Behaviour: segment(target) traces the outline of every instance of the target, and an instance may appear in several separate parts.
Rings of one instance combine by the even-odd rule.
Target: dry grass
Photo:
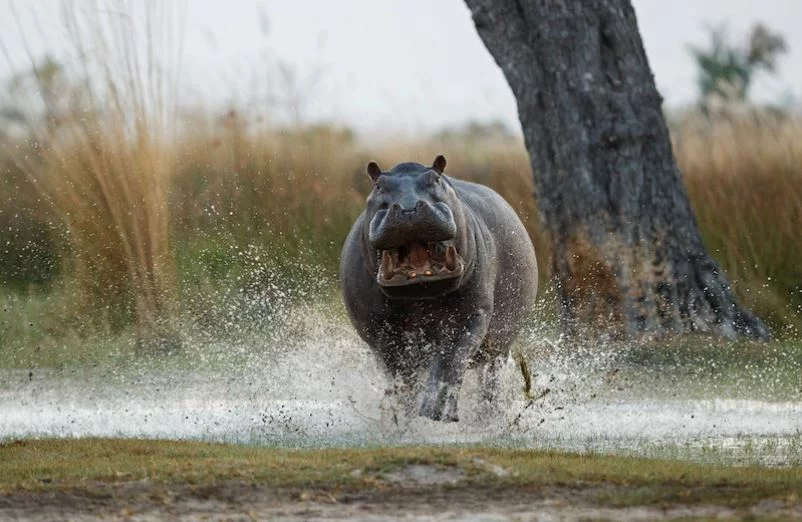
[[[112,7],[95,5],[71,6],[65,12],[65,24],[72,55],[79,57],[77,69],[65,69],[53,62],[38,64],[29,56],[31,73],[18,73],[17,82],[34,86],[39,98],[30,101],[30,107],[43,106],[43,112],[26,114],[28,141],[22,150],[12,143],[5,150],[17,168],[26,174],[41,198],[66,229],[70,266],[78,288],[79,311],[91,310],[89,317],[103,316],[113,324],[127,324],[132,318],[145,338],[163,329],[162,319],[171,315],[176,288],[175,271],[170,244],[170,221],[168,203],[175,149],[170,137],[176,81],[162,62],[170,50],[175,13],[170,8],[137,10],[132,5],[120,3]]]
[[[421,141],[398,141],[371,148],[370,153],[346,131],[323,127],[277,131],[232,113],[194,125],[173,141],[166,141],[149,126],[136,126],[136,140],[126,138],[124,120],[108,127],[107,120],[71,126],[59,145],[39,152],[37,162],[24,165],[68,227],[74,274],[86,296],[126,307],[132,303],[136,315],[163,316],[177,279],[190,286],[227,275],[240,263],[236,252],[254,246],[265,255],[262,261],[292,277],[302,266],[316,267],[333,280],[340,247],[371,186],[363,168],[370,158],[387,167],[404,160],[430,161],[439,151],[448,154],[450,174],[493,186],[518,210],[537,247],[544,281],[550,276],[549,244],[540,232],[528,161],[522,144],[515,140],[486,143]],[[733,280],[740,297],[776,327],[799,322],[802,224],[802,124],[797,120],[739,120],[704,124],[698,120],[685,120],[675,131],[676,151],[705,242]],[[172,255],[183,260],[176,275]]]
[[[706,245],[730,276],[740,297],[761,316],[776,325],[786,323],[802,326],[802,264],[802,158],[802,120],[752,113],[720,119],[711,123],[697,116],[685,118],[674,132],[676,154]]]
[[[543,283],[550,278],[550,245],[540,230],[528,161],[523,145],[517,140],[496,140],[489,142],[421,140],[396,140],[370,148],[370,154],[346,133],[329,129],[310,129],[287,133],[253,131],[254,124],[232,114],[185,143],[174,193],[174,203],[181,231],[177,236],[185,240],[222,233],[243,243],[268,244],[277,255],[302,255],[333,273],[338,260],[339,248],[371,185],[363,171],[367,159],[376,159],[384,167],[410,159],[426,163],[438,153],[447,153],[449,174],[486,184],[500,192],[520,214],[538,249]],[[802,122],[798,119],[751,115],[709,121],[697,116],[684,119],[674,130],[676,154],[707,246],[733,280],[739,297],[776,327],[799,326],[802,272],[798,260],[802,255],[802,169]]]
[[[326,128],[278,132],[269,132],[263,129],[249,130],[248,124],[234,110],[212,125],[206,133],[195,132],[184,137],[177,145],[179,156],[171,203],[175,213],[174,229],[178,240],[185,244],[221,239],[242,247],[253,244],[268,247],[272,255],[303,255],[299,262],[321,263],[331,266],[339,256],[338,237],[348,229],[359,212],[364,198],[358,179],[361,164],[358,149],[348,133]]]
[[[115,295],[119,306],[134,298],[136,314],[163,315],[177,279],[188,286],[223,277],[241,263],[236,253],[253,246],[264,254],[261,262],[285,273],[288,280],[310,265],[333,281],[341,244],[371,187],[363,168],[370,158],[387,167],[404,160],[430,161],[439,152],[448,154],[450,174],[492,186],[518,210],[537,247],[544,281],[550,276],[549,244],[540,232],[528,161],[522,144],[516,140],[475,143],[468,141],[398,140],[366,150],[348,131],[324,127],[274,131],[233,111],[217,119],[201,115],[172,141],[163,141],[157,127],[137,126],[134,141],[123,133],[126,121],[84,123],[69,128],[68,139],[39,152],[39,162],[25,166],[52,202],[57,214],[68,223],[74,274],[87,296],[103,296],[104,308]],[[797,261],[802,255],[802,125],[798,119],[764,120],[752,118],[713,123],[690,118],[675,129],[675,148],[705,242],[735,283],[738,294],[775,326],[798,324],[802,270]],[[172,254],[183,260],[176,275]]]

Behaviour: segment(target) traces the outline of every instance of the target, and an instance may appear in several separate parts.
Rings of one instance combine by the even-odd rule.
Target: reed
[[[550,247],[540,227],[527,155],[519,138],[481,141],[466,139],[394,139],[369,147],[353,140],[347,132],[330,129],[300,129],[289,132],[252,131],[251,125],[232,112],[214,130],[194,135],[184,143],[173,203],[182,231],[178,236],[187,239],[221,229],[244,243],[268,244],[273,252],[312,259],[331,275],[335,273],[340,247],[371,186],[363,170],[368,159],[376,159],[384,168],[408,159],[426,163],[439,153],[445,153],[449,161],[448,174],[493,186],[518,211],[538,250],[543,284],[550,279]],[[697,114],[684,117],[672,128],[676,156],[706,245],[729,275],[740,298],[777,328],[799,328],[801,319],[802,243],[802,123],[798,117],[771,115],[753,111],[742,115],[708,119]]]
[[[164,64],[174,44],[178,11],[171,3],[139,9],[136,5],[119,2],[111,9],[105,4],[66,5],[64,21],[71,67],[50,64],[48,72],[29,55],[30,73],[19,73],[17,79],[34,84],[39,97],[26,107],[44,107],[43,113],[30,112],[25,118],[27,141],[23,148],[9,139],[4,151],[38,191],[41,200],[62,223],[66,231],[68,263],[77,284],[78,314],[87,322],[101,316],[120,327],[134,320],[143,341],[162,336],[165,318],[170,318],[176,292],[175,270],[170,244],[170,219],[168,196],[176,157],[172,135],[177,70]]]
[[[705,243],[733,281],[739,296],[762,317],[775,325],[802,326],[802,191],[802,121],[797,117],[750,111],[742,114],[708,120],[695,115],[685,116],[674,131],[676,154]]]

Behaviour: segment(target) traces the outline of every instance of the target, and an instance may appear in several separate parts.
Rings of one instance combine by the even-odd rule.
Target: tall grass
[[[179,155],[171,202],[175,213],[174,228],[177,240],[184,245],[218,239],[242,246],[256,243],[271,250],[271,254],[303,256],[297,263],[333,265],[339,257],[339,245],[335,241],[348,229],[359,212],[366,192],[361,182],[362,160],[357,144],[348,132],[326,127],[278,131],[254,128],[235,111],[231,111],[203,133],[194,131],[175,144]]]
[[[775,325],[802,327],[802,178],[802,119],[754,111],[710,120],[694,115],[683,118],[674,131],[675,150],[705,243],[730,276],[740,297],[762,317]]]
[[[550,276],[550,247],[540,231],[527,156],[518,138],[476,143],[468,139],[396,140],[368,148],[343,129],[321,127],[275,130],[234,111],[218,116],[200,115],[170,140],[156,133],[158,126],[136,125],[129,136],[125,121],[112,119],[121,108],[106,112],[102,120],[77,123],[61,128],[57,143],[23,165],[69,227],[70,274],[102,310],[121,310],[146,323],[171,315],[178,285],[184,297],[241,285],[245,268],[258,265],[275,274],[280,284],[308,284],[310,276],[334,285],[340,247],[371,186],[363,167],[372,158],[385,167],[410,159],[426,163],[442,151],[449,156],[449,174],[493,186],[517,209],[537,246],[544,284]],[[723,120],[685,119],[673,130],[676,154],[707,246],[730,276],[740,297],[776,327],[800,326],[800,304],[802,224],[802,125],[797,118],[770,119],[750,117]],[[250,249],[259,255],[244,260],[243,252]]]
[[[166,333],[164,319],[172,316],[176,291],[175,272],[170,244],[170,223],[168,198],[175,161],[175,151],[172,134],[177,69],[164,63],[175,51],[178,12],[174,5],[141,9],[121,1],[112,7],[90,4],[70,5],[63,13],[73,67],[67,69],[48,61],[46,70],[29,55],[30,72],[19,72],[16,81],[34,86],[38,97],[22,107],[42,107],[42,112],[30,111],[24,118],[29,142],[22,149],[17,142],[6,147],[6,152],[20,171],[24,172],[66,230],[70,268],[78,289],[79,313],[90,319],[99,316],[121,326],[134,320],[143,340],[160,338]]]
[[[62,128],[58,143],[23,164],[69,228],[70,276],[104,310],[120,309],[147,323],[172,314],[177,285],[183,287],[183,297],[241,284],[245,267],[259,265],[279,276],[271,281],[304,285],[314,276],[334,285],[340,247],[371,186],[363,167],[372,158],[386,168],[402,160],[430,161],[440,151],[449,155],[449,174],[493,186],[517,209],[537,246],[544,284],[550,276],[550,247],[540,231],[527,156],[519,139],[475,143],[468,140],[397,140],[368,148],[343,129],[320,127],[283,130],[268,128],[233,111],[216,118],[206,115],[169,141],[145,125],[135,126],[132,140],[123,121],[109,120],[116,112],[107,113],[102,120]],[[802,243],[802,126],[795,118],[769,120],[751,117],[716,121],[686,118],[674,130],[675,150],[705,242],[732,279],[741,298],[776,327],[799,326]],[[248,248],[258,253],[252,260],[242,258]]]
[[[398,162],[412,160],[427,163],[444,150],[449,153],[449,173],[489,185],[504,194],[523,218],[531,234],[547,249],[538,235],[537,216],[527,158],[520,141],[513,140],[490,144],[457,142],[443,143],[436,140],[403,141],[397,140],[367,149],[346,130],[323,127],[276,131],[253,129],[233,110],[205,132],[195,132],[178,144],[180,155],[174,186],[172,207],[175,211],[176,238],[188,242],[213,233],[230,241],[260,242],[290,254],[304,252],[316,263],[331,268],[337,266],[342,241],[360,212],[372,185],[365,171],[367,162],[374,159],[387,168]]]

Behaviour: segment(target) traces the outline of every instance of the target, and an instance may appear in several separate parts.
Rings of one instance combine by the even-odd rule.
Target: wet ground
[[[662,457],[743,464],[791,465],[802,463],[802,387],[797,357],[776,347],[765,357],[737,359],[737,353],[677,360],[656,360],[650,355],[621,355],[620,351],[572,346],[531,333],[522,342],[534,374],[533,398],[526,398],[519,369],[511,360],[504,371],[505,396],[493,418],[478,418],[474,374],[468,375],[463,393],[460,423],[448,425],[417,419],[392,422],[394,403],[384,394],[389,385],[367,348],[345,327],[330,328],[324,323],[311,333],[281,338],[282,349],[266,353],[267,339],[235,343],[198,343],[192,352],[176,359],[140,358],[122,363],[0,370],[0,439],[36,437],[126,437],[210,440],[250,444],[306,447],[399,444],[478,444]]]
[[[116,437],[205,440],[278,447],[334,447],[424,444],[445,445],[468,444],[680,459],[737,465],[802,466],[802,361],[799,347],[776,344],[766,348],[703,346],[696,348],[661,349],[571,345],[539,332],[527,332],[520,346],[532,369],[534,387],[529,398],[524,393],[521,372],[510,359],[503,378],[504,395],[495,414],[481,417],[477,410],[476,375],[468,374],[460,405],[461,422],[445,425],[422,419],[394,419],[396,404],[385,392],[390,385],[371,354],[342,319],[332,321],[323,315],[304,314],[301,322],[293,322],[278,335],[249,335],[235,341],[189,339],[179,357],[109,354],[109,362],[78,363],[55,367],[0,368],[0,441],[25,438]],[[594,493],[568,487],[563,490],[541,491],[523,502],[479,492],[445,493],[430,473],[412,470],[414,488],[391,488],[382,498],[318,498],[314,492],[281,497],[270,491],[223,484],[219,493],[206,497],[193,490],[154,490],[147,484],[130,484],[104,500],[65,492],[43,495],[18,493],[1,498],[0,515],[21,520],[180,520],[331,519],[368,520],[582,520],[586,519],[651,520],[682,518],[802,517],[796,502],[774,505],[769,501],[738,511],[719,506],[603,507],[589,500]],[[436,483],[417,484],[419,478]]]
[[[181,487],[156,495],[144,484],[133,484],[113,492],[113,496],[91,499],[60,493],[50,495],[44,500],[41,495],[17,495],[14,507],[6,508],[0,496],[0,515],[5,519],[43,522],[64,520],[87,521],[111,520],[148,522],[162,520],[252,521],[257,520],[285,521],[300,520],[352,520],[366,522],[380,522],[396,520],[422,521],[536,521],[540,522],[606,520],[629,522],[676,520],[802,520],[802,506],[790,506],[780,501],[766,501],[748,508],[734,508],[712,505],[693,506],[671,505],[640,507],[619,507],[599,506],[590,499],[599,491],[577,489],[572,487],[550,488],[535,492],[512,491],[487,493],[468,490],[453,491],[429,488],[409,487],[378,494],[334,496],[327,493],[311,491],[288,493],[279,493],[241,484],[227,484],[199,492],[190,492]]]

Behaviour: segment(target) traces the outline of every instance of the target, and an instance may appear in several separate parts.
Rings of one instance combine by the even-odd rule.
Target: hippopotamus
[[[498,376],[512,344],[532,310],[537,291],[538,269],[533,245],[518,215],[500,195],[486,186],[445,176],[446,158],[440,154],[429,167],[413,162],[400,163],[386,173],[372,160],[366,170],[374,185],[362,214],[356,220],[346,240],[341,254],[340,279],[346,309],[357,332],[378,356],[391,376],[409,388],[421,383],[422,398],[411,406],[421,416],[448,422],[459,421],[458,400],[464,376],[468,368],[480,368],[481,397],[493,402],[498,388]],[[428,370],[425,382],[417,376]]]

